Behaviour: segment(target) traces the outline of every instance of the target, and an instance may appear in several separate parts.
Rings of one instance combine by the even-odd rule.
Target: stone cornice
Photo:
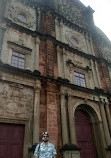
[[[81,149],[77,147],[78,146],[74,144],[70,146],[66,144],[67,145],[63,145],[63,148],[62,146],[61,151],[77,151],[81,150]]]
[[[9,41],[6,42],[10,45],[14,45],[16,47],[21,47],[21,48],[26,50],[27,51],[31,52],[32,50],[31,49],[24,46],[22,46],[16,43]]]
[[[98,89],[100,88],[95,87],[95,89],[91,89],[78,86],[73,84],[67,81],[69,80],[66,79],[58,78],[57,80],[60,84],[73,89],[79,90],[84,92],[96,94],[100,95],[104,95],[108,97],[111,96],[111,94],[107,93],[105,93],[103,89]]]
[[[28,77],[31,77],[33,79],[44,80],[48,80],[56,82],[59,85],[65,86],[67,87],[78,90],[83,92],[96,94],[97,95],[104,95],[108,97],[111,97],[111,94],[109,93],[105,93],[103,89],[99,89],[95,87],[95,89],[91,89],[78,86],[70,83],[71,82],[67,79],[58,78],[56,79],[53,77],[40,75],[42,74],[38,71],[37,70],[33,72],[29,70],[25,70],[10,66],[11,65],[5,64],[0,61],[0,69],[2,73],[2,69],[4,72],[7,71],[10,73],[12,73],[18,75],[22,75],[22,76],[24,75]]]
[[[8,73],[14,73],[12,74],[16,73],[14,74],[18,75],[16,74],[24,76],[23,75],[23,74],[28,76],[29,77],[41,79],[43,79],[43,75],[42,77],[40,72],[36,70],[33,72],[29,71],[31,70],[26,70],[14,67],[10,65],[6,64],[5,64],[0,61],[0,69],[1,73],[3,70],[3,72],[8,71]]]

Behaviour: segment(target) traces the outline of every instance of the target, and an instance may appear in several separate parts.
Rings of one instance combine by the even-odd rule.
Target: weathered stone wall
[[[0,106],[0,116],[3,118],[18,119],[32,119],[33,111],[33,99],[34,97],[33,90],[30,89],[30,88],[23,86],[19,84],[14,83],[10,83],[10,84],[6,82],[0,82],[0,101],[1,99]]]

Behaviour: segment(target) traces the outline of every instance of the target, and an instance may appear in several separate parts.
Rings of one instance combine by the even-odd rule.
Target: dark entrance
[[[22,158],[23,156],[23,150],[24,134],[24,125],[9,124],[1,123],[0,124],[0,158]]]
[[[80,154],[80,158],[96,158],[96,154],[95,150],[96,152],[94,145],[92,130],[90,122],[90,120],[89,116],[85,111],[81,110],[76,110],[75,115],[76,132],[77,140],[77,144],[79,148],[81,148]]]

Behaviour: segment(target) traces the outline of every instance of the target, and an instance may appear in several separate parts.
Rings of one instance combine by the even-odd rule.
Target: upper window
[[[27,21],[26,17],[24,15],[20,14],[19,15],[18,13],[17,18],[20,22],[26,23]]]
[[[86,87],[85,76],[86,75],[76,72],[74,72],[74,76],[75,84],[76,85],[83,87]]]
[[[73,46],[77,47],[78,46],[78,42],[75,38],[71,37],[73,38],[70,38],[70,41]]]
[[[25,55],[21,53],[14,51],[13,50],[12,55],[11,65],[18,68],[24,69],[25,67]]]

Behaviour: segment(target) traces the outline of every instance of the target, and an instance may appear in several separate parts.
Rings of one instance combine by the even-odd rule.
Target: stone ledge
[[[61,151],[65,151],[78,150],[82,150],[76,146],[78,145],[73,144],[71,145],[66,145],[68,144],[64,145],[63,146],[61,149]]]

